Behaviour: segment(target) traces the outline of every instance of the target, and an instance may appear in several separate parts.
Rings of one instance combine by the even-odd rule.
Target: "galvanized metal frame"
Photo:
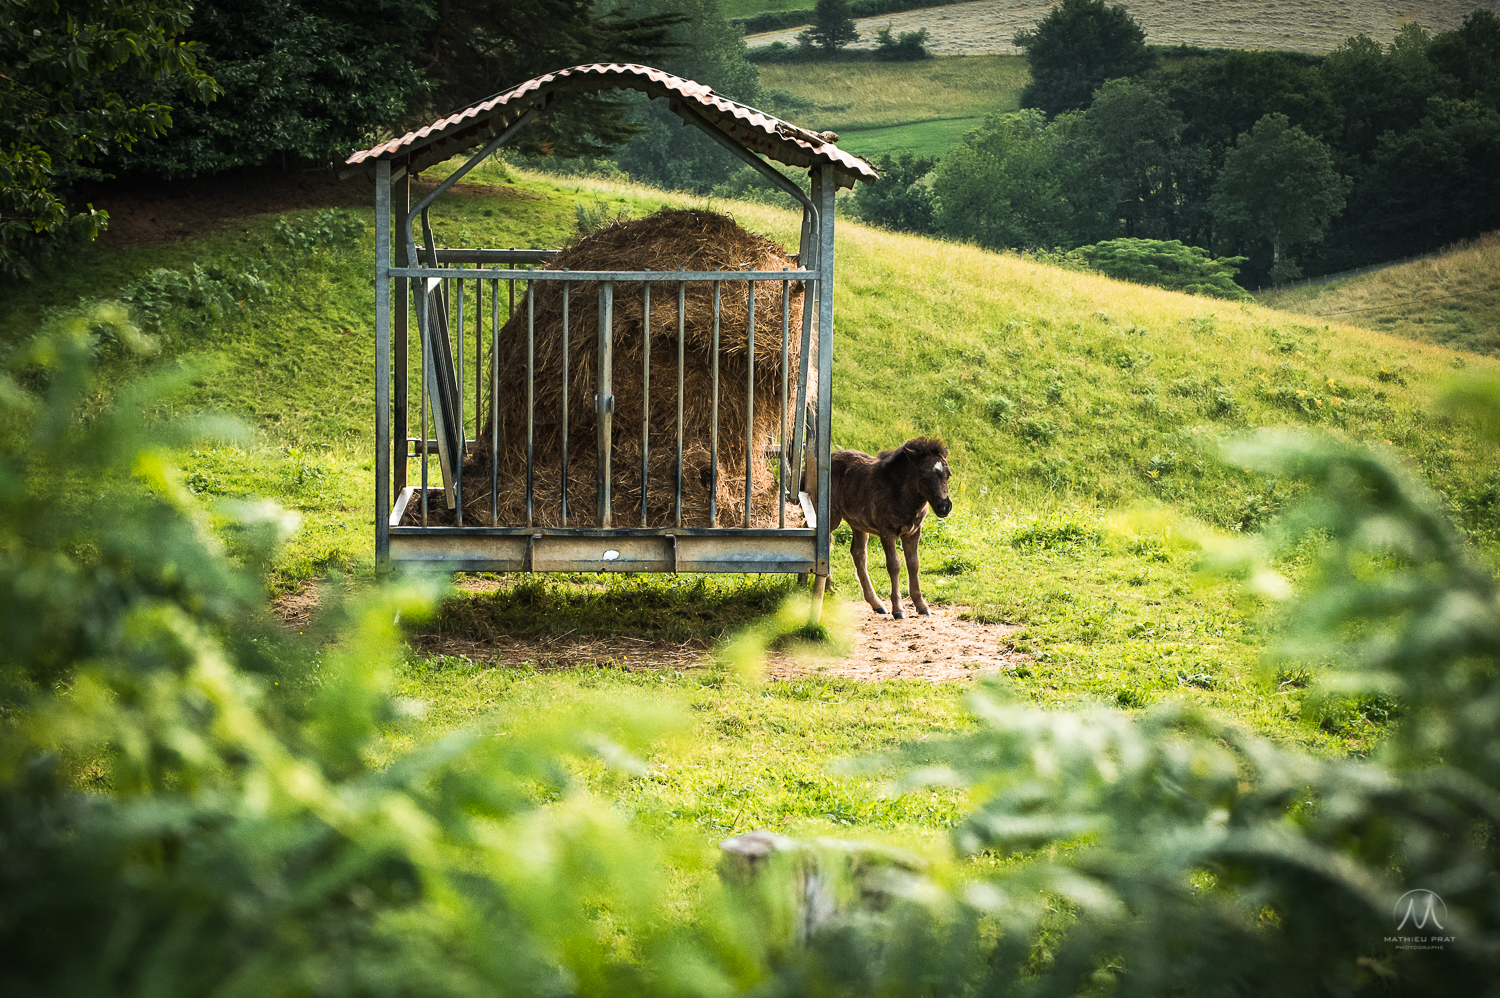
[[[674,111],[772,180],[804,207],[797,270],[742,272],[536,270],[555,250],[438,249],[427,212],[436,199],[545,109],[550,95],[545,95],[414,206],[409,205],[407,169],[376,159],[376,558],[382,569],[422,566],[451,571],[543,571],[790,572],[817,574],[820,592],[829,570],[829,508],[832,363],[835,165],[817,164],[810,168],[811,196],[685,104],[673,101]],[[780,459],[781,511],[776,528],[750,528],[749,474],[742,527],[684,527],[681,472],[684,338],[682,302],[689,282],[712,282],[715,302],[713,420],[717,422],[718,301],[723,282],[780,281],[783,289],[781,342],[783,374],[779,401],[784,410],[789,387],[789,291],[791,280],[804,281],[804,305],[792,440],[787,442],[783,415]],[[613,527],[609,521],[613,294],[619,282],[641,282],[649,323],[651,288],[664,282],[679,298],[675,526],[647,528],[643,482],[642,527]],[[601,527],[536,527],[533,516],[535,295],[538,280],[563,283],[565,329],[568,322],[568,293],[575,282],[598,282],[601,316],[596,406],[601,457],[596,489]],[[528,319],[527,525],[510,527],[462,526],[461,473],[466,438],[462,380],[465,280],[475,281],[475,317],[482,323],[485,284],[491,287],[491,397],[508,388],[498,381],[499,282],[508,282],[513,315],[516,280],[524,281],[524,306]],[[421,436],[408,440],[407,312],[414,303],[421,346]],[[810,528],[785,527],[785,504],[798,498],[795,480],[805,467],[803,510],[815,513]],[[458,527],[425,526],[433,492],[458,506]],[[476,434],[480,426],[483,336],[475,327]],[[816,359],[817,406],[809,428],[807,396],[812,357]],[[430,488],[428,462],[435,447],[444,478],[442,489]],[[752,397],[755,322],[754,285],[750,289],[749,343]],[[421,503],[423,527],[399,525],[409,503]],[[421,485],[406,485],[408,455],[420,459]],[[649,406],[643,406],[643,464],[650,439]],[[392,414],[399,444],[392,497]],[[713,482],[717,484],[717,425],[711,431]],[[455,359],[448,333],[451,307],[459,340]],[[650,350],[643,359],[643,382],[650,398]],[[562,523],[567,524],[567,477],[564,473]],[[412,229],[420,220],[425,246],[417,246]],[[457,303],[449,305],[447,285],[458,287]],[[427,417],[434,419],[433,439],[426,432]],[[756,443],[747,432],[746,454]],[[397,371],[392,372],[393,332]]]

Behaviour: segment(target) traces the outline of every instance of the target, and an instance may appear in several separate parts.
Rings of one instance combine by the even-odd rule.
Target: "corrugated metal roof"
[[[592,92],[614,89],[634,89],[650,96],[693,101],[692,110],[746,148],[789,166],[805,168],[820,164],[834,164],[839,187],[852,187],[857,180],[874,181],[879,173],[865,160],[844,151],[820,135],[714,93],[710,87],[649,67],[630,64],[594,64],[573,67],[541,76],[386,143],[352,154],[345,162],[350,168],[384,159],[410,156],[410,169],[415,172],[486,143],[527,111],[537,99],[555,91]]]

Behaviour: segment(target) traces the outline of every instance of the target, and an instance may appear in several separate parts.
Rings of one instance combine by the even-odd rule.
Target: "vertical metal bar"
[[[498,442],[499,358],[499,280],[492,280],[491,374],[491,461],[491,526],[498,526]]]
[[[613,282],[605,280],[600,287],[598,338],[598,364],[596,401],[597,425],[597,501],[600,527],[611,528],[611,462],[613,397],[612,392],[612,328]]]
[[[817,216],[812,213],[804,213],[805,236],[799,256],[803,266],[809,273],[812,279],[804,281],[797,400],[794,409],[794,435],[792,451],[788,458],[789,467],[795,471],[803,467],[803,455],[806,444],[806,413],[811,353],[811,334],[818,284],[816,280],[819,232],[816,226]],[[816,204],[821,200],[821,175],[814,169],[810,177],[812,198]]]
[[[649,472],[650,385],[650,366],[651,332],[650,316],[651,306],[651,281],[643,282],[643,321],[642,332],[643,346],[642,371],[643,383],[642,387],[641,470],[640,526],[646,528]]]
[[[527,447],[526,470],[526,518],[528,527],[534,526],[534,465],[535,405],[534,381],[535,359],[535,280],[528,278],[525,291],[527,310]],[[528,266],[528,271],[535,269]]]
[[[755,281],[747,281],[748,300],[747,355],[748,360],[746,418],[745,457],[745,474],[744,527],[749,528],[751,519],[752,503],[752,456],[754,437],[755,346]]]
[[[483,371],[482,362],[482,349],[483,345],[482,326],[483,311],[482,304],[482,279],[476,277],[474,283],[476,300],[474,337],[475,345],[475,408],[474,413],[476,450],[478,449],[480,432],[481,432],[483,403],[482,398]]]
[[[716,279],[713,283],[713,322],[711,376],[712,380],[711,397],[711,422],[709,502],[709,527],[717,526],[716,498],[717,494],[717,464],[719,437],[718,431],[719,387],[720,316],[721,308],[721,282]]]
[[[569,406],[569,392],[571,372],[570,359],[570,296],[571,282],[562,281],[562,394],[561,398],[562,420],[561,451],[562,470],[561,489],[561,526],[566,527],[568,518],[569,452],[570,413]],[[569,269],[563,268],[564,273]]]
[[[787,460],[788,442],[786,432],[786,404],[788,400],[789,372],[789,280],[782,280],[781,380],[780,390],[777,400],[779,419],[778,454],[779,466],[777,471],[778,493],[778,526],[784,529],[789,471]]]
[[[677,412],[675,525],[679,528],[683,526],[682,496],[683,492],[684,403],[685,341],[685,281],[679,281],[678,289]]]
[[[432,296],[418,288],[419,307],[422,311],[419,326],[419,335],[421,339],[420,364],[421,388],[419,409],[420,433],[421,524],[424,528],[428,526],[429,514],[428,486],[429,472],[428,455],[429,451],[427,422],[428,416],[428,381],[431,350],[430,339],[432,324]]]
[[[375,553],[377,569],[385,571],[389,560],[389,515],[391,496],[391,412],[391,292],[389,275],[391,243],[391,166],[389,160],[379,160],[376,166],[375,243],[375,339],[375,481]]]
[[[455,308],[456,316],[456,366],[453,388],[453,396],[456,409],[456,431],[457,453],[452,457],[453,469],[455,520],[457,526],[463,527],[463,504],[462,471],[466,453],[467,432],[464,399],[464,343],[465,309],[464,282],[462,278],[452,278],[445,285],[445,292],[450,284],[457,291]]]
[[[818,266],[819,273],[818,304],[819,345],[818,350],[818,412],[816,434],[817,481],[818,485],[817,507],[816,574],[825,577],[829,574],[830,513],[832,361],[834,318],[834,202],[837,186],[832,165],[823,165],[818,171],[822,176],[820,195],[821,224]]]
[[[394,317],[394,394],[392,438],[396,455],[393,488],[396,494],[406,487],[408,471],[407,453],[409,432],[409,326],[411,284],[409,280],[398,280],[395,286]],[[392,211],[393,219],[405,219],[410,207],[410,168],[405,168],[393,192],[393,207],[399,206],[399,211]],[[395,253],[400,266],[409,267],[414,265],[407,248],[410,238],[409,228],[395,243]]]

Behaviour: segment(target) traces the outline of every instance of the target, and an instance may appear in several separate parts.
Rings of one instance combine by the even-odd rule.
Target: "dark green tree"
[[[1444,81],[1427,55],[1431,40],[1417,24],[1406,24],[1387,48],[1364,35],[1352,37],[1327,56],[1318,71],[1339,114],[1338,125],[1324,134],[1347,161],[1368,160],[1381,135],[1390,132],[1401,134],[1416,126],[1425,114],[1427,100],[1444,92]],[[1285,101],[1282,106],[1266,108],[1288,113],[1296,123],[1306,124],[1285,110]]]
[[[1278,53],[1234,52],[1222,57],[1190,60],[1178,73],[1162,74],[1161,80],[1167,100],[1184,119],[1183,143],[1204,145],[1210,151],[1215,171],[1222,164],[1224,153],[1239,137],[1267,114],[1280,114],[1310,134],[1326,137],[1335,130],[1340,116],[1326,82],[1315,66]]]
[[[170,177],[209,175],[236,167],[288,162],[288,157],[324,166],[375,138],[405,115],[427,87],[424,76],[414,61],[415,39],[433,26],[433,13],[427,6],[390,0],[247,0],[232,4],[211,0],[196,7],[188,34],[205,52],[205,64],[224,88],[224,96],[213,105],[184,109],[165,138],[144,144],[119,160],[123,171]]]
[[[859,38],[851,13],[848,0],[817,0],[814,15],[814,24],[799,35],[797,40],[806,46],[816,46],[830,55]]]
[[[1073,219],[1059,166],[1058,137],[1038,109],[989,116],[982,126],[964,136],[941,160],[933,183],[936,228],[943,234],[993,248],[1050,248],[1068,241]]]
[[[191,176],[296,159],[323,165],[390,132],[426,124],[437,116],[553,70],[585,62],[654,62],[671,49],[669,30],[679,14],[637,20],[617,11],[601,14],[586,0],[369,0],[246,0],[242,4],[211,0],[196,7],[187,36],[201,43],[211,70],[224,81],[226,95],[217,105],[183,115],[169,135],[121,160],[123,169],[169,176]],[[563,156],[610,153],[638,131],[619,97],[572,95],[525,132],[519,144],[529,152]]]
[[[420,44],[417,60],[433,82],[433,90],[420,112],[428,118],[464,106],[540,75],[574,65],[597,62],[660,64],[678,50],[671,30],[685,19],[674,9],[637,17],[618,7],[600,8],[590,0],[429,0],[436,17]],[[630,103],[620,96],[577,94],[525,130],[518,145],[522,151],[566,157],[606,155],[642,130],[629,113]]]
[[[925,181],[938,162],[936,158],[919,157],[910,152],[903,152],[897,156],[883,155],[875,162],[882,175],[876,183],[859,185],[854,194],[855,208],[861,219],[896,231],[929,232],[933,227],[934,199],[931,184]]]
[[[672,28],[672,38],[678,47],[662,67],[675,74],[710,86],[720,95],[754,106],[760,102],[759,68],[748,60],[742,33],[724,19],[717,0],[643,0],[629,8],[629,15],[643,19],[681,13],[684,22]],[[616,161],[631,176],[670,190],[684,190],[704,193],[726,180],[744,165],[696,128],[686,125],[663,101],[632,97],[634,119],[644,130],[619,150]]]
[[[171,0],[85,0],[64,5],[54,0],[3,0],[0,4],[0,274],[12,278],[30,273],[33,261],[69,239],[92,240],[107,223],[107,214],[73,202],[69,189],[80,181],[102,179],[110,159],[173,126],[173,113],[183,101],[212,101],[220,89],[198,64],[199,48],[179,37],[188,24],[190,3]],[[132,99],[123,92],[136,80],[157,81],[168,100]]]
[[[1442,246],[1500,227],[1500,111],[1479,101],[1432,98],[1422,122],[1403,133],[1388,132],[1380,138],[1352,196],[1351,212],[1362,224],[1353,234],[1383,251],[1386,258]]]
[[[1068,110],[1086,108],[1095,90],[1110,78],[1137,76],[1154,66],[1154,57],[1145,46],[1145,33],[1123,6],[1107,6],[1104,0],[1064,0],[1033,28],[1015,34],[1013,43],[1026,51],[1032,78],[1022,93],[1021,107],[1042,109],[1049,117]]]
[[[1159,238],[1173,232],[1177,193],[1175,181],[1179,138],[1184,126],[1181,115],[1167,105],[1165,100],[1145,85],[1122,79],[1109,81],[1097,91],[1085,115],[1100,183],[1114,195],[1114,215],[1122,221],[1125,236]]]
[[[1433,65],[1451,80],[1458,97],[1481,100],[1489,106],[1500,109],[1500,16],[1493,11],[1481,8],[1468,13],[1458,30],[1441,34],[1434,39],[1428,53]]]
[[[1211,206],[1217,220],[1223,226],[1249,240],[1269,242],[1272,250],[1271,280],[1279,282],[1299,276],[1299,270],[1284,253],[1291,246],[1321,240],[1329,222],[1343,210],[1351,181],[1334,168],[1332,152],[1326,144],[1290,123],[1285,115],[1269,114],[1254,125],[1226,155],[1224,167],[1215,183]]]

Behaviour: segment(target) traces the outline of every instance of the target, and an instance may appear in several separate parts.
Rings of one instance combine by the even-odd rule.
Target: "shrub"
[[[1252,301],[1253,297],[1233,281],[1233,277],[1247,257],[1212,258],[1204,248],[1185,245],[1178,240],[1163,241],[1150,239],[1118,238],[1073,250],[1066,256],[1092,269],[1118,279],[1192,293],[1241,301]]]
[[[927,49],[928,31],[925,27],[915,32],[903,32],[893,38],[892,27],[888,25],[877,32],[876,58],[882,61],[919,61],[932,58],[931,52]]]
[[[928,177],[937,165],[937,159],[916,156],[908,151],[893,157],[884,153],[875,163],[882,174],[874,183],[859,185],[854,195],[855,210],[862,220],[899,231],[928,232],[933,230],[934,198]]]

